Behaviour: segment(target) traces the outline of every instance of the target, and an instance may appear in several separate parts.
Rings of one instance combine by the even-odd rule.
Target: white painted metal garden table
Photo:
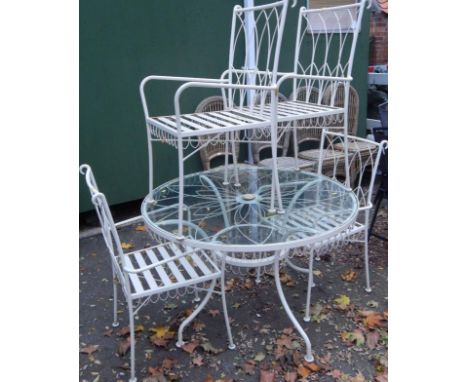
[[[279,262],[293,249],[305,247],[313,247],[344,233],[355,221],[358,211],[358,202],[355,194],[336,181],[314,173],[290,170],[278,170],[284,213],[280,214],[270,208],[272,170],[268,168],[244,165],[239,165],[238,172],[240,186],[235,186],[233,165],[228,167],[228,182],[225,181],[225,167],[184,176],[184,223],[183,236],[179,237],[178,224],[179,180],[174,179],[154,189],[142,202],[142,215],[147,226],[154,235],[165,241],[183,241],[186,247],[210,251],[216,256],[226,256],[225,261],[229,267],[262,269],[273,266],[279,296],[289,317],[304,339],[307,351],[305,360],[312,361],[311,347],[309,339],[290,309],[283,293],[279,276]]]

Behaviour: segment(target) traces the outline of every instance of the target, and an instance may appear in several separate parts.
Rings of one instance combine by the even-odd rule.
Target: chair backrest
[[[283,37],[283,33],[289,0],[281,0],[272,3],[250,7],[235,6],[233,12],[230,43],[229,64],[227,72],[229,83],[234,84],[241,84],[254,83],[258,85],[267,85],[275,84],[277,80],[278,65]],[[242,108],[247,104],[247,96],[250,92],[244,89],[228,90],[227,104],[230,109],[235,104]],[[263,99],[270,91],[250,91],[252,102],[259,94]],[[252,51],[255,51],[254,57],[250,56]]]
[[[270,128],[267,129],[259,129],[251,131],[251,136],[250,140],[252,143],[252,150],[254,163],[258,163],[260,160],[260,152],[271,147]],[[284,123],[278,123],[278,137],[277,146],[281,151],[281,156],[286,156],[289,146],[290,137],[290,133],[289,129],[281,128],[287,126],[288,122]],[[284,102],[289,101],[287,97],[279,92],[278,97],[279,102]],[[268,94],[263,101],[266,105],[270,102],[271,96]],[[255,101],[256,105],[262,101],[259,96]],[[260,141],[257,143],[254,141]]]
[[[117,261],[117,258],[123,256],[123,252],[121,246],[121,242],[105,195],[99,191],[91,167],[85,163],[80,166],[80,173],[84,175],[88,187],[91,194],[91,199],[96,211],[101,227],[102,234],[105,242],[113,261]]]
[[[298,128],[296,132],[297,140],[297,144],[299,145],[305,142],[312,141],[319,142],[321,134],[322,128],[313,128],[315,127],[319,127],[323,125],[323,118],[319,117],[317,118],[313,118],[301,120],[296,122],[296,127]],[[313,103],[318,103],[319,91],[317,88],[313,87],[301,86],[291,93],[290,98],[292,100],[296,100],[304,102]]]
[[[294,90],[302,86],[309,88],[317,88],[319,92],[318,97],[318,103],[330,105],[334,98],[328,99],[326,104],[323,97],[326,88],[333,84],[337,84],[340,80],[326,77],[340,77],[351,78],[354,57],[358,35],[361,25],[362,17],[367,0],[358,0],[354,4],[314,9],[300,8],[295,50],[294,69],[295,74],[311,76],[322,76],[320,79],[307,78],[294,80]]]
[[[211,168],[211,162],[214,158],[225,155],[225,143],[222,142],[226,134],[224,134],[216,139],[208,143],[202,148],[200,150],[200,155],[202,162],[203,167],[206,171]],[[216,111],[224,110],[224,102],[222,96],[211,96],[201,101],[196,108],[195,113],[209,112]],[[239,142],[235,142],[235,154],[237,159],[239,153]],[[202,141],[206,142],[206,138],[210,139],[210,136],[203,138]],[[229,154],[227,154],[232,156],[231,147],[229,147]]]
[[[357,133],[359,110],[359,96],[356,90],[353,86],[349,85],[348,112],[348,135],[356,135]],[[324,103],[329,104],[333,104],[338,107],[344,107],[345,103],[346,86],[342,83],[334,83],[327,87],[324,93]],[[331,129],[335,127],[343,126],[343,114],[338,114],[326,118],[325,125]]]
[[[298,145],[307,141],[320,141],[323,127],[325,125],[331,129],[335,126],[343,126],[343,115],[339,114],[325,119],[321,117],[302,120],[296,123],[297,128],[297,139]],[[359,96],[355,88],[350,85],[349,90],[348,115],[348,134],[356,136],[358,123],[359,105]],[[314,103],[319,103],[319,89],[312,87],[302,86],[290,95],[290,99],[294,99],[305,102]],[[325,102],[330,102],[329,100],[333,95],[335,106],[343,107],[345,99],[345,87],[342,83],[337,85],[332,84],[324,91],[323,98]]]
[[[387,141],[377,142],[353,136],[348,135],[348,148],[354,148],[348,151],[348,167],[350,174],[354,174],[352,185],[353,190],[359,201],[359,209],[366,209],[372,207],[372,194],[377,171],[383,148],[387,146]],[[324,128],[322,134],[318,169],[318,173],[325,173],[333,179],[344,183],[344,180],[337,176],[345,173],[345,165],[343,148],[345,143],[345,139],[344,134],[330,131]],[[366,171],[370,171],[370,178],[365,177]]]

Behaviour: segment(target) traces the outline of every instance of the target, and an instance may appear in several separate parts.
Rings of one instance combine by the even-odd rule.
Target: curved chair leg
[[[224,263],[223,261],[222,268],[222,274],[220,282],[221,288],[221,294],[223,310],[224,318],[229,341],[228,348],[231,350],[235,350],[236,346],[233,341],[231,329],[230,324],[227,307],[225,288],[225,270]]]
[[[199,314],[206,304],[211,296],[215,287],[216,279],[213,279],[210,286],[208,291],[205,297],[198,306],[192,313],[192,314],[183,321],[180,326],[178,332],[178,341],[177,341],[175,346],[180,347],[184,344],[183,337],[183,331],[188,324]]]
[[[113,292],[113,320],[112,327],[114,327],[114,328],[119,326],[119,323],[117,315],[117,301],[118,303],[117,296],[117,292],[118,294],[117,287],[117,282],[114,265],[112,265],[112,272]]]
[[[134,322],[133,305],[133,301],[129,298],[127,299],[129,314],[129,319],[130,341],[130,359],[131,377],[128,382],[135,382],[138,380],[135,376],[135,341]]]
[[[306,307],[304,319],[305,323],[310,321],[310,307],[311,291],[312,289],[315,285],[313,278],[313,267],[314,255],[314,251],[311,252],[309,256],[309,260],[308,279],[307,293],[306,302]]]
[[[366,292],[370,293],[372,290],[370,284],[369,260],[368,251],[368,241],[369,237],[368,233],[369,211],[370,210],[366,210],[365,212],[365,216],[366,228],[364,231],[364,259],[365,265],[366,285],[366,289],[365,287]]]
[[[311,343],[308,337],[303,328],[302,328],[292,312],[287,302],[282,289],[280,277],[279,272],[279,262],[280,256],[277,255],[275,261],[274,267],[275,279],[278,294],[285,310],[294,326],[304,340],[306,347],[306,354],[304,358],[308,362],[313,362],[314,358],[312,354]]]

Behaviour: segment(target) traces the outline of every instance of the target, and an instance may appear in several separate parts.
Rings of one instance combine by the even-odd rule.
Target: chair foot
[[[310,320],[310,317],[306,317],[306,316],[302,319],[306,322],[310,322],[311,318]]]
[[[237,188],[238,188],[242,185],[240,183],[236,183],[233,185]]]
[[[236,349],[236,345],[234,344],[229,344],[228,347],[231,351],[232,350]]]
[[[131,378],[130,377],[129,382],[137,382],[137,378],[135,377],[136,378]]]
[[[177,341],[176,343],[176,347],[180,348],[186,343],[183,341]]]
[[[112,327],[116,328],[117,327],[121,324],[117,321],[112,323]]]
[[[223,181],[222,185],[223,184],[225,186],[229,185],[229,182],[227,181]]]
[[[314,358],[311,354],[310,356],[306,355],[304,357],[305,361],[310,363],[314,361]]]
[[[372,288],[369,287],[368,289],[366,286],[365,290],[367,293],[371,293],[372,292]]]
[[[201,298],[199,297],[195,297],[193,300],[193,302],[200,302],[201,300]]]

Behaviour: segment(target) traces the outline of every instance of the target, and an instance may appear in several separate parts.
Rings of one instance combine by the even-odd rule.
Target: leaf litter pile
[[[273,381],[386,382],[388,370],[387,243],[372,237],[370,243],[370,255],[372,294],[364,292],[364,275],[361,246],[349,245],[343,249],[325,254],[314,265],[315,286],[312,290],[311,322],[303,322],[307,277],[285,266],[282,271],[281,282],[290,306],[311,340],[315,361],[308,364],[303,357],[305,353],[303,340],[293,327],[280,303],[272,275],[266,273],[258,285],[253,277],[227,274],[226,283],[228,306],[236,349],[232,351],[227,348],[227,338],[220,297],[215,294],[205,308],[184,331],[185,345],[180,349],[175,346],[178,326],[193,311],[193,294],[148,305],[140,310],[135,321],[137,377],[139,381],[150,382],[191,381],[209,382],[252,381],[269,382]],[[127,381],[129,377],[129,353],[130,349],[127,308],[119,289],[118,318],[121,326],[112,328],[112,278],[109,260],[101,236],[94,236],[80,240],[80,333],[79,340],[80,368],[79,373],[81,382]],[[145,229],[139,224],[121,229],[121,238],[128,249],[148,246],[151,242]],[[384,209],[379,214],[376,224],[377,233],[386,235],[387,214]],[[294,261],[306,265],[306,258],[298,258]]]

